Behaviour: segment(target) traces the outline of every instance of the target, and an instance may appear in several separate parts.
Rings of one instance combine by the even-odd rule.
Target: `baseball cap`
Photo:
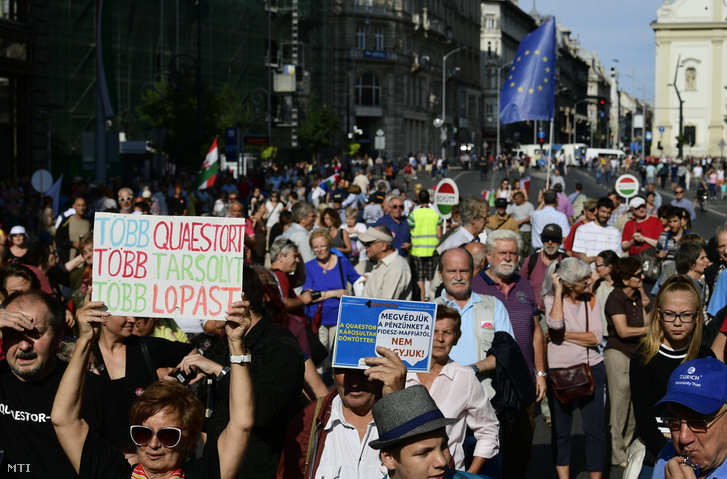
[[[584,208],[589,211],[597,207],[598,202],[597,200],[592,198],[593,199],[588,199],[588,200],[584,202]]]
[[[332,201],[341,203],[343,200],[343,195],[340,193],[335,193],[332,197]]]
[[[508,202],[507,199],[502,198],[498,198],[496,199],[495,200],[495,207],[498,208],[504,208],[508,206]]]
[[[358,235],[358,238],[361,242],[366,243],[376,241],[383,241],[389,243],[393,243],[393,236],[387,234],[373,227],[369,227],[366,232]]]
[[[631,209],[635,209],[646,204],[646,200],[642,198],[637,196],[637,197],[632,198],[629,203],[629,208]]]
[[[562,239],[562,229],[559,225],[551,223],[545,226],[541,234],[541,236],[557,237]]]
[[[677,367],[671,375],[668,382],[666,395],[658,402],[657,406],[667,403],[674,403],[682,405],[701,414],[711,414],[720,408],[727,400],[727,365],[714,358],[706,358],[689,361]]]

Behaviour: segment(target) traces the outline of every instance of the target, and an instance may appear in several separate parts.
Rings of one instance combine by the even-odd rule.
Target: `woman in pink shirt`
[[[551,386],[547,390],[552,419],[551,442],[554,454],[556,468],[559,479],[569,479],[570,466],[572,414],[575,407],[580,408],[586,440],[586,465],[591,479],[600,479],[605,468],[606,437],[604,415],[604,389],[606,376],[602,358],[597,349],[603,338],[603,330],[600,305],[594,295],[590,293],[591,271],[589,264],[576,258],[568,258],[550,264],[543,283],[543,295],[547,318],[549,341],[547,351],[550,370],[570,367],[582,363],[589,363],[595,386],[594,393],[589,397],[567,404],[559,403]]]

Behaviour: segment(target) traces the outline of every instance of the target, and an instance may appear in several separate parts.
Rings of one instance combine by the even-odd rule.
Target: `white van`
[[[607,158],[611,156],[615,156],[620,161],[626,157],[626,154],[622,150],[616,149],[589,148],[588,148],[586,151],[586,161],[589,163],[594,159],[601,157]]]

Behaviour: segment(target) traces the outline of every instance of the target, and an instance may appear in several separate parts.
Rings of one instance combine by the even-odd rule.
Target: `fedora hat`
[[[379,450],[395,445],[415,436],[430,432],[458,422],[458,418],[445,418],[425,387],[420,384],[389,394],[378,401],[374,406],[372,412],[379,434],[379,438],[369,443],[370,448]]]

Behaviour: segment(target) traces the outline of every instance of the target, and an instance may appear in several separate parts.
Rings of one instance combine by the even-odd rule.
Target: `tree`
[[[308,107],[305,113],[305,119],[298,130],[298,136],[304,144],[315,160],[316,154],[326,147],[333,145],[335,137],[339,130],[340,126],[340,119],[332,114],[331,114],[326,105],[319,105],[316,97],[311,96]]]

